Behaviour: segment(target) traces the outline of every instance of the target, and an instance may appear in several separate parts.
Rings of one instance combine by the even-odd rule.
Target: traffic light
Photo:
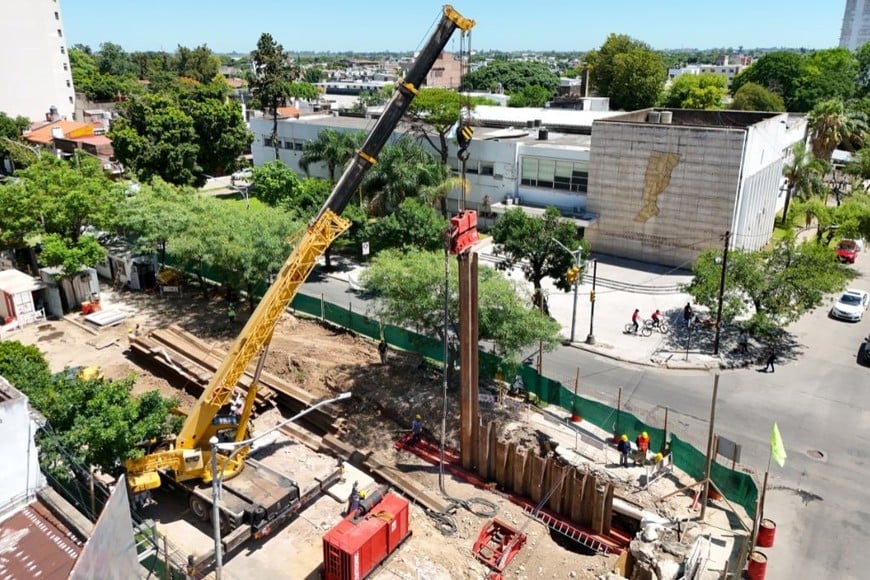
[[[590,302],[594,302],[595,300],[595,291],[593,290],[591,291],[590,292]]]
[[[581,270],[578,266],[574,266],[569,269],[566,275],[566,279],[569,284],[573,285],[578,281],[580,274]]]

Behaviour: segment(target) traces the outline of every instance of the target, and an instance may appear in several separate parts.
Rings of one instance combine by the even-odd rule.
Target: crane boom
[[[126,463],[128,478],[132,491],[137,492],[160,486],[158,470],[170,469],[177,481],[200,478],[206,481],[210,480],[208,439],[216,432],[214,421],[220,409],[230,401],[236,384],[256,357],[263,355],[271,340],[276,324],[314,267],[318,258],[323,255],[333,241],[349,228],[350,223],[340,215],[358,188],[367,170],[377,162],[377,157],[405,113],[435,61],[457,28],[465,34],[475,25],[474,21],[464,17],[449,5],[445,5],[440,21],[410,68],[360,149],[347,167],[317,215],[313,218],[284,265],[238,336],[229,355],[218,368],[185,422],[172,449],[156,452]],[[224,466],[225,479],[242,470],[244,453],[239,453],[233,464]],[[257,386],[252,385],[247,398],[252,398]],[[243,428],[235,439],[244,439]]]

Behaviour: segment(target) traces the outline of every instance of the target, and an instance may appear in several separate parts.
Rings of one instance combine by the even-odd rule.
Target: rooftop
[[[0,270],[0,291],[10,294],[17,294],[23,292],[41,290],[45,285],[37,279],[25,273],[15,269]]]
[[[649,113],[655,113],[668,112],[672,113],[671,125],[682,126],[717,128],[745,128],[786,113],[719,110],[669,109],[661,108],[648,108],[599,119],[600,122],[658,124],[649,120]]]
[[[46,580],[67,580],[75,563],[81,552],[80,544],[71,534],[39,501],[35,501],[0,523],[0,535],[3,539],[2,559],[0,557],[0,578],[38,578]]]

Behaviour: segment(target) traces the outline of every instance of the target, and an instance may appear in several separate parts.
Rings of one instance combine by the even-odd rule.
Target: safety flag
[[[781,435],[776,422],[774,422],[771,433],[770,440],[771,456],[776,463],[783,467],[787,456],[781,436]]]

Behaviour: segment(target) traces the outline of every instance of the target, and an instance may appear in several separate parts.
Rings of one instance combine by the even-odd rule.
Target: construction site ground
[[[350,390],[354,396],[339,407],[348,421],[342,440],[423,483],[430,490],[439,490],[438,468],[406,452],[396,452],[392,443],[407,431],[412,415],[421,413],[427,431],[438,437],[442,412],[442,382],[440,371],[422,364],[419,355],[390,351],[387,365],[380,364],[375,342],[286,314],[279,324],[272,339],[266,370],[317,396],[332,396]],[[126,308],[130,316],[117,325],[98,329],[74,313],[60,321],[46,321],[3,335],[2,340],[17,340],[40,347],[54,371],[77,365],[99,365],[109,380],[137,374],[135,393],[157,388],[162,394],[179,398],[181,410],[189,410],[197,399],[172,377],[156,375],[143,360],[131,357],[127,347],[131,330],[140,334],[176,324],[213,346],[227,350],[245,323],[248,306],[237,308],[238,318],[233,324],[226,319],[226,302],[221,296],[206,297],[197,289],[186,289],[184,296],[164,297],[147,293],[115,292],[106,287],[100,296],[103,309]],[[618,454],[609,443],[609,435],[586,424],[572,425],[560,410],[541,410],[518,401],[500,405],[493,396],[481,401],[483,421],[497,419],[505,426],[501,437],[537,446],[541,432],[558,444],[557,451],[570,463],[581,464],[616,483],[616,495],[640,508],[671,518],[692,520],[698,515],[693,492],[681,492],[663,501],[658,499],[695,481],[678,472],[668,473],[643,490],[648,467],[618,467]],[[341,519],[352,482],[375,486],[367,476],[348,467],[341,482],[278,533],[261,542],[250,544],[225,560],[225,577],[318,578],[322,554],[322,535]],[[591,556],[542,524],[523,515],[522,509],[497,492],[478,488],[446,474],[444,491],[456,498],[482,497],[498,505],[498,518],[523,531],[529,538],[504,575],[513,578],[596,578],[613,569],[617,556]],[[454,514],[459,533],[444,537],[422,508],[413,504],[410,514],[412,536],[377,572],[373,578],[485,578],[488,569],[474,559],[470,550],[481,529],[489,520],[462,509]],[[742,534],[737,520],[746,521],[745,514],[734,515],[722,501],[711,502],[704,525],[690,521],[680,528],[682,543],[691,543],[692,537],[711,534],[706,578],[717,578],[729,558],[736,558],[735,536]],[[337,460],[278,434],[254,454],[269,466],[295,479],[303,490],[318,476],[336,467]],[[176,545],[192,553],[202,553],[212,547],[211,526],[195,521],[186,504],[159,492],[147,517],[154,519]],[[457,447],[458,408],[456,391],[448,392],[447,443]],[[261,431],[284,418],[279,408],[258,415],[255,426]]]

